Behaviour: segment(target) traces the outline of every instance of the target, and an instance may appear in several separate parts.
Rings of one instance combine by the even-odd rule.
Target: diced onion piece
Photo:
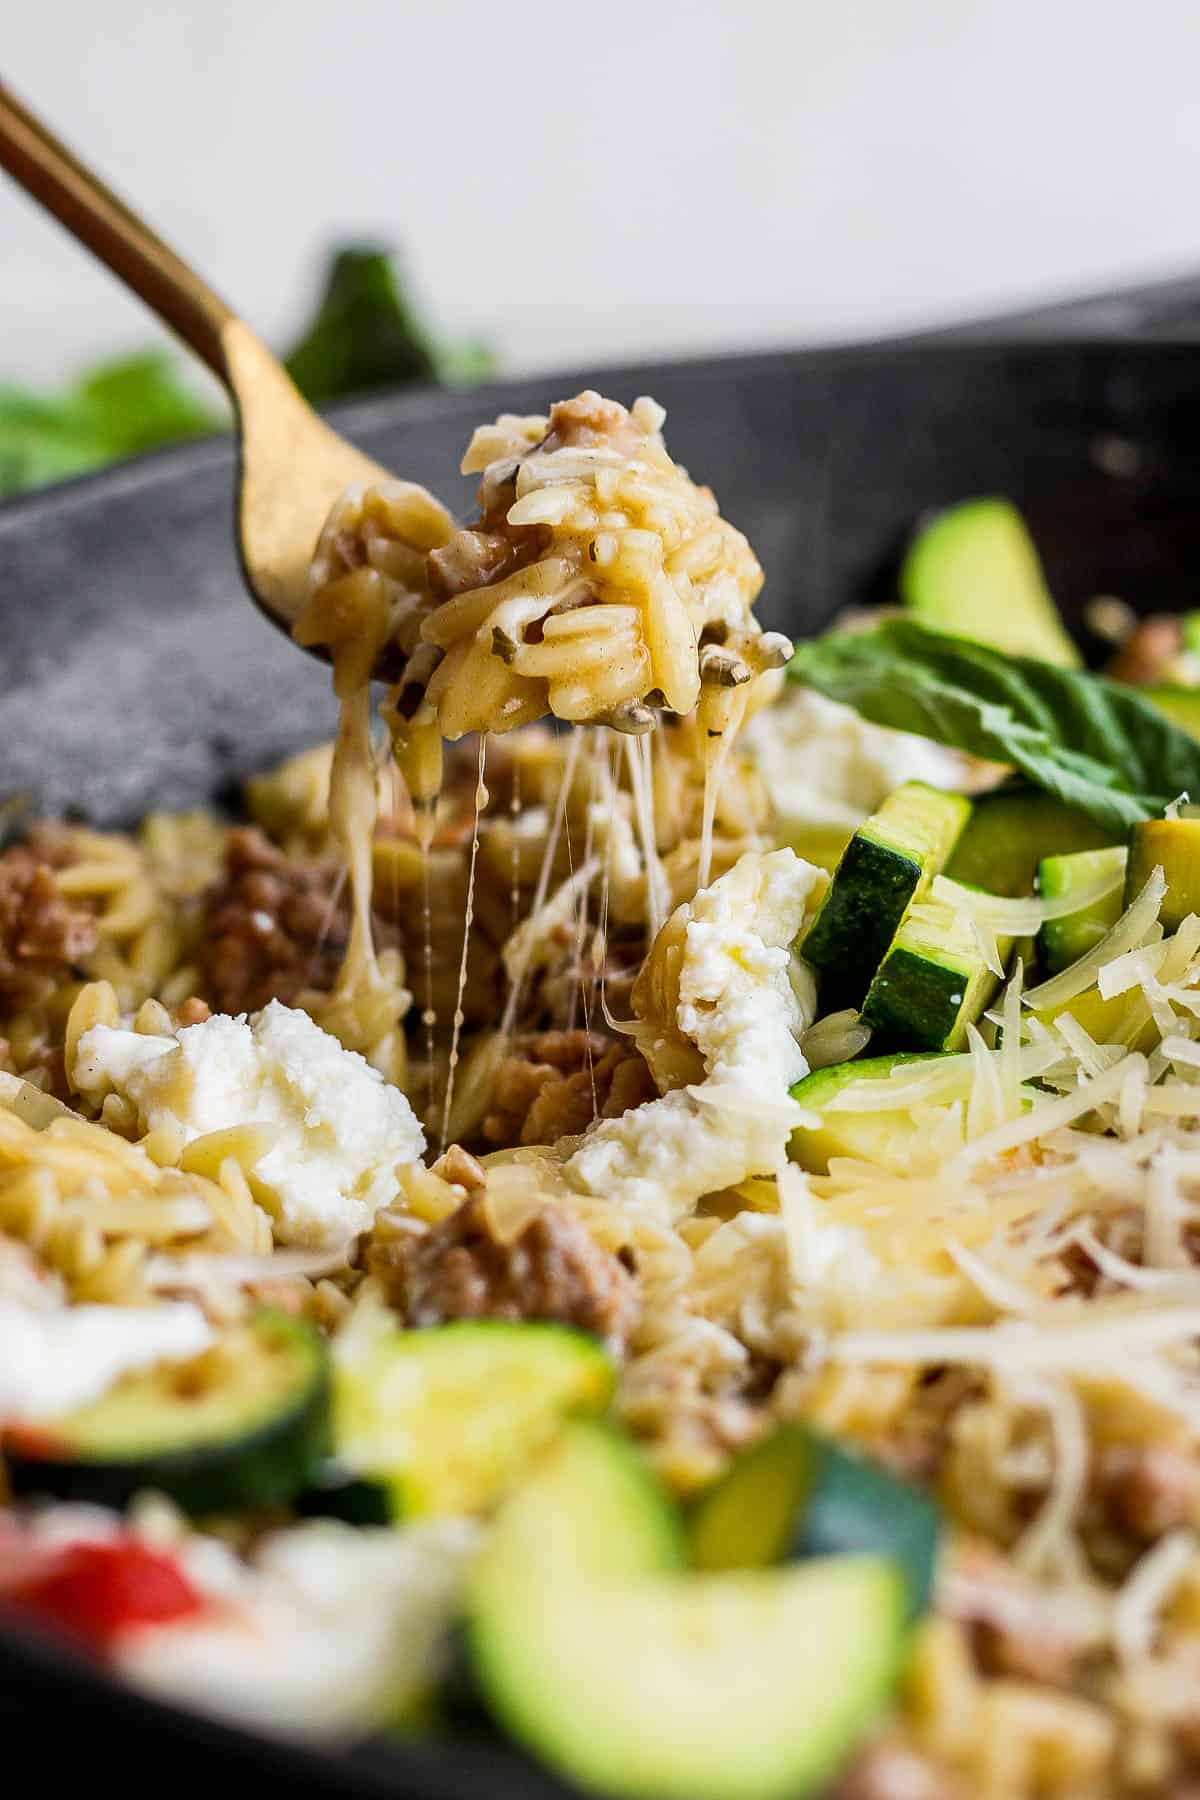
[[[801,1047],[811,1069],[827,1068],[854,1059],[866,1048],[872,1035],[871,1028],[863,1022],[859,1013],[852,1008],[830,1014],[816,1022],[804,1035]]]

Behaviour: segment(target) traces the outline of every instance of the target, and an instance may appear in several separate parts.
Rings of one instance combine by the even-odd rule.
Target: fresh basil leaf
[[[99,423],[111,457],[140,454],[166,445],[216,433],[227,421],[227,417],[196,396],[180,376],[178,361],[169,351],[147,350],[95,365],[79,379],[75,392]]]
[[[42,394],[13,384],[0,384],[0,496],[98,468],[114,460],[219,430],[222,418],[194,396],[177,375],[175,361],[167,352],[151,351],[98,363],[61,391]]]
[[[1098,676],[1004,653],[898,618],[863,632],[837,632],[800,646],[787,670],[790,678],[853,708],[873,723],[911,732],[985,759],[1012,765],[1032,783],[1087,813],[1107,827],[1123,830],[1154,814],[1184,791],[1200,796],[1200,745],[1132,689]]]

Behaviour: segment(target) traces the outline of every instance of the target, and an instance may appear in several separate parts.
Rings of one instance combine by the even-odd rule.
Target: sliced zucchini
[[[1040,955],[1048,973],[1056,973],[1078,959],[1096,945],[1117,920],[1124,905],[1122,894],[1127,851],[1121,846],[1112,846],[1101,849],[1047,857],[1039,864],[1038,885],[1043,899],[1060,900],[1095,887],[1104,877],[1114,878],[1110,893],[1066,917],[1046,921],[1039,936]]]
[[[333,1519],[356,1526],[377,1526],[391,1524],[393,1514],[389,1489],[382,1484],[348,1474],[337,1463],[329,1461],[315,1471],[311,1483],[294,1500],[294,1510],[300,1517]]]
[[[812,1173],[827,1174],[830,1158],[849,1157],[903,1172],[910,1162],[909,1152],[916,1127],[909,1108],[861,1112],[825,1111],[830,1100],[857,1081],[889,1081],[895,1067],[936,1060],[936,1053],[899,1053],[840,1063],[810,1073],[791,1088],[791,1097],[821,1117],[818,1127],[796,1127],[789,1146],[789,1157]]]
[[[925,624],[1005,651],[1068,667],[1078,666],[1082,658],[1064,626],[1047,586],[1036,547],[1017,509],[1007,499],[985,498],[958,503],[941,513],[915,537],[901,568],[900,593],[907,607]]]
[[[872,981],[862,1008],[862,1018],[886,1040],[901,1046],[920,1046],[931,1050],[956,1051],[965,1043],[967,1025],[978,1021],[1001,979],[990,968],[967,923],[945,902],[926,902],[906,915]],[[1011,949],[1011,939],[997,938],[1001,961],[1006,961]]]
[[[395,1515],[476,1514],[491,1509],[529,1459],[555,1435],[568,1415],[605,1412],[614,1389],[614,1367],[600,1344],[590,1335],[550,1323],[514,1324],[485,1320],[460,1322],[423,1330],[389,1329],[372,1339],[362,1352],[338,1365],[336,1388],[336,1459],[346,1470],[387,1487]]]
[[[657,1486],[626,1444],[601,1427],[570,1426],[532,1476],[503,1506],[468,1586],[467,1643],[482,1693],[497,1722],[559,1773],[586,1788],[642,1800],[799,1800],[822,1787],[877,1718],[897,1675],[905,1638],[906,1585],[895,1563],[876,1555],[842,1556],[776,1569],[701,1575],[670,1570],[673,1536],[662,1531]]]
[[[805,959],[821,972],[823,997],[829,1001],[828,1008],[858,1005],[911,900],[920,895],[943,868],[971,812],[969,799],[913,781],[904,784],[854,833],[800,949]]]
[[[13,1492],[123,1508],[141,1491],[160,1491],[192,1516],[284,1505],[307,1486],[331,1446],[330,1368],[323,1339],[311,1327],[280,1312],[264,1309],[190,1361],[166,1364],[124,1375],[100,1397],[44,1425],[14,1425],[4,1435],[4,1461]]]
[[[792,848],[801,859],[833,874],[853,835],[853,830],[848,826],[821,825],[799,826],[791,822],[777,820],[775,828],[776,841],[779,845]]]
[[[1032,895],[1039,864],[1050,856],[1103,847],[1114,842],[1113,832],[1053,796],[1020,783],[1010,783],[977,797],[966,826],[947,865],[946,874],[956,881],[1009,897]]]
[[[1145,1050],[1150,1048],[1158,1035],[1139,993],[1127,993],[1105,1000],[1094,985],[1070,1000],[1053,1007],[1034,1009],[1030,1016],[1049,1027],[1066,1014],[1076,1020],[1096,1043],[1123,1043],[1130,1049]],[[1145,1023],[1138,1029],[1135,1008],[1140,1008]]]
[[[940,1535],[940,1514],[934,1501],[923,1492],[805,1426],[788,1423],[738,1456],[723,1477],[697,1502],[691,1514],[689,1536],[693,1565],[704,1570],[763,1567],[783,1561],[873,1551],[893,1558],[903,1570],[908,1585],[910,1618],[922,1613],[929,1605]]]
[[[1167,933],[1174,932],[1189,914],[1200,912],[1200,815],[1200,808],[1182,808],[1180,817],[1150,820],[1135,825],[1130,842],[1124,900],[1127,907],[1140,891],[1156,866],[1162,867],[1168,885],[1158,917]]]

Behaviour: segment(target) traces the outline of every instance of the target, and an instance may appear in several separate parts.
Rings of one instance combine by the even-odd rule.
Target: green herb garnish
[[[1159,811],[1182,792],[1200,793],[1200,744],[1170,722],[1134,690],[1092,674],[1007,654],[903,620],[889,620],[865,632],[836,632],[799,647],[788,669],[789,677],[851,707],[873,723],[911,732],[985,759],[1014,766],[1031,782],[1120,833]]]
[[[180,361],[169,351],[152,350],[96,364],[62,390],[43,393],[18,384],[0,382],[0,497],[104,466],[122,458],[221,430],[228,414],[196,397],[179,373]],[[491,350],[481,342],[444,343],[428,328],[410,298],[397,259],[383,247],[368,245],[341,247],[331,255],[316,314],[285,362],[307,399],[321,407],[351,395],[430,380],[465,385],[487,378],[495,368]]]
[[[41,394],[13,384],[0,384],[0,496],[98,468],[111,461],[220,430],[223,421],[220,413],[197,398],[179,377],[174,358],[165,351],[149,351],[99,363],[58,393]]]

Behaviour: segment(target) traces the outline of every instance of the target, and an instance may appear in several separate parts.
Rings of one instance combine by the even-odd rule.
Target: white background
[[[487,330],[511,369],[651,352],[858,335],[1200,266],[1200,0],[593,0],[0,0],[0,66],[8,80],[153,219],[270,338],[286,338],[307,308],[323,243],[356,231],[403,240],[435,318],[453,331]],[[7,183],[0,180],[0,376],[58,374],[89,353],[143,342],[154,331],[139,308]]]

